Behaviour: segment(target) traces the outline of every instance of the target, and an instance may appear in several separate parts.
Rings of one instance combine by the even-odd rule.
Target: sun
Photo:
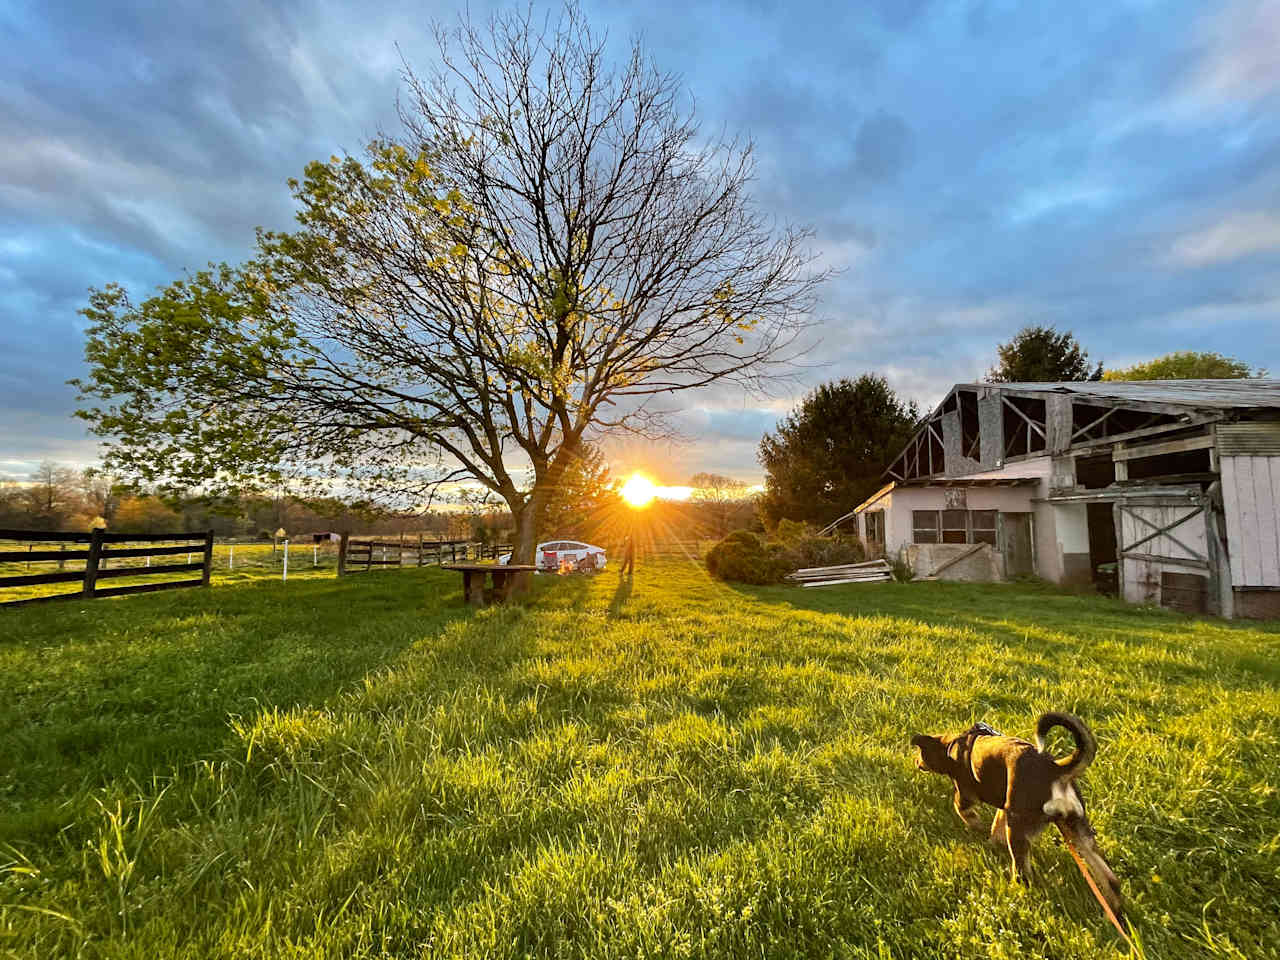
[[[647,507],[655,497],[657,493],[657,488],[651,479],[640,473],[633,473],[626,481],[620,492],[625,502],[630,506],[637,509]]]

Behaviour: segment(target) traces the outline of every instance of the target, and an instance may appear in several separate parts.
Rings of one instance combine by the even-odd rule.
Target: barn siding
[[[1221,456],[1221,473],[1231,564],[1232,581],[1235,586],[1280,586],[1280,456]]]

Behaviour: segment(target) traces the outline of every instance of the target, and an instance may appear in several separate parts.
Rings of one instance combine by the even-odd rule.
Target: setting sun
[[[626,503],[633,508],[642,508],[648,506],[657,494],[658,489],[650,479],[641,473],[633,473],[627,480],[621,489],[620,493]]]

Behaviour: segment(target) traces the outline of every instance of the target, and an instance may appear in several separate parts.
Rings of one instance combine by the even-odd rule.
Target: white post
[[[150,568],[151,564],[151,557],[147,555],[146,560],[146,567]]]
[[[229,545],[229,546],[229,552],[228,565],[229,569],[234,569],[234,544]]]
[[[318,545],[313,543],[313,567],[318,566]]]
[[[289,546],[289,540],[286,538],[283,542],[283,557],[282,580],[283,581],[287,580]]]
[[[188,553],[187,558],[187,562],[188,566],[191,562],[191,553]]]

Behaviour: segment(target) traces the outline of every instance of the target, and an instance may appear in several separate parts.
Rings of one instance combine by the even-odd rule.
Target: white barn
[[[886,474],[889,482],[842,520],[856,517],[860,536],[887,556],[904,558],[919,576],[993,580],[1032,574],[1063,584],[1093,582],[1130,600],[1225,616],[1280,617],[1280,379],[1121,382],[958,384],[928,417]]]

